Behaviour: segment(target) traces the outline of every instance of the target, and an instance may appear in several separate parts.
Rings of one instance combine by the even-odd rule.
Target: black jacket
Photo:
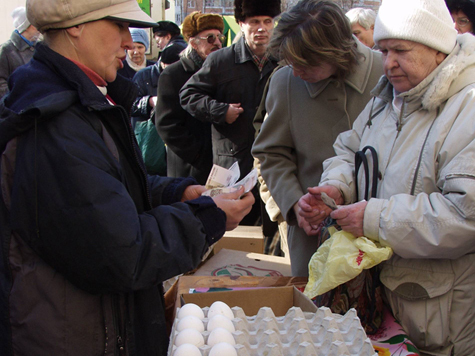
[[[0,352],[1,356],[16,355],[48,356],[53,355],[118,355],[120,346],[124,348],[122,355],[165,355],[168,343],[164,313],[162,281],[196,267],[207,248],[224,233],[225,215],[209,198],[203,197],[184,203],[180,202],[184,189],[195,181],[146,176],[144,166],[130,127],[128,113],[136,93],[135,86],[120,76],[107,86],[108,94],[117,105],[111,105],[93,83],[77,66],[44,45],[38,45],[33,59],[11,76],[11,90],[0,109],[0,152],[4,153],[0,172]]]
[[[160,135],[168,147],[167,154],[167,169],[169,177],[183,177],[192,176],[201,184],[205,184],[212,166],[211,127],[210,123],[197,120],[181,107],[179,96],[180,89],[195,72],[200,69],[199,65],[187,58],[181,58],[179,62],[173,64],[164,69],[159,79],[156,112],[156,126]]]
[[[273,57],[268,61],[261,72],[258,69],[245,45],[245,39],[241,38],[237,43],[210,54],[205,61],[201,70],[191,77],[182,89],[180,94],[182,107],[197,119],[212,123],[213,163],[223,167],[228,168],[237,160],[241,170],[241,178],[248,174],[253,166],[253,159],[251,155],[251,149],[255,135],[253,120],[261,99],[268,78],[277,65],[277,61]],[[240,103],[244,111],[233,124],[225,123],[225,116],[230,103]]]

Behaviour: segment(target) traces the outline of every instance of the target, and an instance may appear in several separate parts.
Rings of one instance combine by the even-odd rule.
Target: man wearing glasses
[[[248,174],[253,167],[253,158],[251,154],[251,149],[255,134],[253,124],[253,119],[262,96],[265,85],[269,76],[277,65],[277,60],[265,53],[274,27],[274,17],[280,14],[280,0],[235,0],[235,18],[241,28],[242,36],[235,44],[215,53],[210,54],[199,71],[191,77],[180,92],[181,105],[195,118],[212,124],[213,163],[228,169],[235,161],[239,162],[241,178]],[[259,203],[254,205],[252,213],[243,220],[242,225],[255,225],[260,215]]]
[[[158,88],[155,123],[160,136],[167,145],[167,177],[185,177],[192,176],[201,184],[205,184],[212,166],[211,123],[197,120],[180,106],[179,91],[192,75],[198,71],[209,54],[222,48],[222,44],[225,38],[223,34],[224,24],[222,16],[217,14],[203,14],[196,10],[185,18],[182,25],[182,33],[188,44],[187,48],[181,53],[179,61],[165,68],[161,74],[158,83]]]

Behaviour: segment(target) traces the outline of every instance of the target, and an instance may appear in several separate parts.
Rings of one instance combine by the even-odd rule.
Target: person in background
[[[187,44],[183,38],[181,34],[180,28],[174,23],[169,21],[159,21],[153,29],[154,35],[155,40],[160,51],[160,56],[158,61],[158,65],[160,72],[165,66],[161,64],[162,60],[162,56],[167,49],[166,61],[165,65],[173,63],[179,59],[179,54],[182,50],[186,48]]]
[[[473,309],[475,301],[475,167],[473,163],[475,155],[475,37],[469,34],[458,35],[444,0],[384,0],[379,10],[375,25],[374,39],[382,54],[385,74],[373,91],[374,97],[356,120],[351,130],[341,133],[334,145],[336,155],[324,162],[324,171],[319,186],[311,188],[299,203],[305,222],[301,226],[311,235],[318,233],[318,224],[328,215],[337,220],[342,229],[356,236],[364,236],[393,250],[393,257],[381,265],[381,278],[391,310],[409,338],[423,355],[470,356],[475,348],[475,321]],[[379,168],[376,198],[361,201],[363,193],[356,197],[354,154],[367,146],[375,148]],[[321,200],[321,192],[325,192],[341,206],[331,213]],[[364,174],[361,169],[358,175],[359,192],[364,192]]]
[[[188,79],[202,67],[203,63],[209,54],[222,48],[224,23],[221,15],[195,11],[185,18],[182,25],[182,33],[188,44],[187,48],[182,52],[180,60],[166,68],[161,74],[158,84],[156,119],[156,126],[159,134],[167,145],[167,176],[172,177],[183,177],[192,176],[201,184],[205,184],[212,166],[211,123],[197,120],[181,107],[180,103],[179,92]]]
[[[237,43],[210,54],[199,71],[192,76],[180,92],[181,104],[185,110],[189,112],[192,117],[212,124],[213,163],[225,168],[230,168],[232,164],[238,161],[241,173],[240,180],[253,169],[253,158],[251,154],[251,149],[255,134],[253,120],[260,102],[267,80],[277,64],[277,60],[266,52],[274,26],[274,18],[281,13],[280,0],[235,0],[235,18],[244,34]],[[260,205],[256,204],[251,215],[244,220],[243,224],[254,225],[260,218]],[[256,197],[258,196],[257,186],[253,191]]]
[[[352,32],[358,39],[362,43],[370,48],[374,48],[375,44],[373,38],[374,29],[374,25],[376,17],[376,13],[372,9],[358,8],[354,8],[347,11],[346,15],[350,21]]]
[[[352,124],[371,97],[371,91],[383,73],[380,53],[373,51],[356,40],[352,34],[349,22],[341,8],[332,1],[318,0],[302,0],[282,14],[269,45],[269,51],[288,65],[273,73],[266,100],[267,117],[264,121],[253,145],[252,154],[261,163],[261,175],[288,225],[288,245],[293,276],[308,276],[308,263],[318,247],[317,239],[308,237],[304,230],[297,226],[298,215],[298,201],[306,192],[307,187],[318,184],[322,170],[322,162],[334,154],[332,144],[339,133],[350,129]]]
[[[454,25],[459,34],[467,33],[475,34],[475,30],[474,26],[475,20],[475,0],[445,0],[446,4],[453,19]]]
[[[25,7],[18,7],[11,13],[15,30],[13,31],[9,40],[1,45],[0,50],[0,99],[8,93],[8,78],[15,69],[26,63],[33,57],[34,47],[40,36],[39,31],[32,25],[31,25],[26,16],[26,11]]]
[[[241,191],[212,198],[200,195],[206,189],[191,178],[178,179],[147,175],[129,123],[129,112],[137,89],[132,82],[117,74],[127,49],[132,49],[133,43],[128,27],[151,27],[154,21],[141,10],[136,0],[27,0],[27,15],[30,22],[44,34],[44,43],[37,44],[32,61],[14,72],[10,78],[11,92],[0,105],[0,150],[2,157],[0,170],[0,356],[25,355],[45,356],[58,355],[82,356],[86,355],[163,356],[167,354],[168,345],[162,281],[195,268],[211,245],[220,239],[226,230],[233,229],[250,210],[254,197]]]
[[[123,76],[129,79],[133,78],[137,72],[147,67],[152,66],[155,62],[147,59],[145,55],[149,48],[149,40],[148,36],[147,31],[141,28],[130,28],[130,32],[132,37],[133,43],[133,48],[126,50],[127,55],[123,63],[123,68],[119,69],[118,73]]]

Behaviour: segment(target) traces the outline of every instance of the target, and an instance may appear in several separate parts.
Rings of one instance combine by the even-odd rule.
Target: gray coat
[[[33,57],[34,48],[24,41],[18,32],[14,31],[9,40],[2,44],[0,48],[0,98],[4,96],[8,91],[8,78],[13,71],[20,66],[27,63]]]
[[[371,97],[370,91],[377,83],[383,72],[380,54],[358,43],[358,50],[362,55],[358,65],[343,83],[331,78],[312,84],[293,76],[291,67],[285,67],[276,72],[272,77],[266,102],[268,117],[264,122],[254,144],[252,153],[261,163],[261,173],[285,220],[290,224],[288,239],[293,276],[308,276],[308,261],[318,247],[316,238],[309,237],[297,226],[293,208],[301,196],[307,192],[307,188],[318,185],[322,171],[322,164],[324,160],[334,155],[332,146],[339,133],[350,129],[354,121]]]
[[[251,148],[254,140],[255,132],[253,125],[253,120],[268,78],[277,64],[276,60],[272,58],[267,62],[261,72],[253,61],[250,51],[245,47],[245,39],[241,38],[236,44],[212,53],[206,59],[201,70],[194,74],[181,90],[180,94],[182,107],[199,120],[212,123],[213,163],[228,168],[238,160],[241,171],[241,178],[251,171],[253,165],[253,159],[251,155]],[[244,111],[233,124],[225,123],[225,116],[230,103],[240,103]]]

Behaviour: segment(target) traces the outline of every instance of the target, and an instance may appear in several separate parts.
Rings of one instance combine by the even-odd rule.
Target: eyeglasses
[[[217,37],[222,44],[226,38],[223,34],[216,35],[214,34],[209,34],[208,36],[204,37],[197,37],[200,39],[207,40],[208,43],[211,44],[215,43]]]
[[[463,27],[467,26],[470,22],[471,21],[467,18],[457,18],[455,21],[455,22],[459,27]]]

